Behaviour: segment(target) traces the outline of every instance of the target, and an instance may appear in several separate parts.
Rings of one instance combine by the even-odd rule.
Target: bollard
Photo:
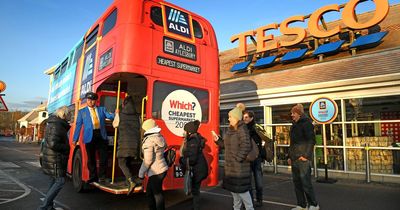
[[[364,147],[366,154],[365,152],[366,156],[366,182],[369,183],[371,182],[371,178],[370,165],[369,148],[369,143],[366,143],[365,145],[365,149]]]
[[[313,151],[313,158],[314,172],[314,177],[317,178],[318,178],[317,162],[316,157],[316,147],[314,144]]]
[[[273,160],[274,164],[274,174],[277,174],[277,147],[276,143],[277,144],[275,140],[273,144],[274,145],[273,150],[274,148],[274,156]]]

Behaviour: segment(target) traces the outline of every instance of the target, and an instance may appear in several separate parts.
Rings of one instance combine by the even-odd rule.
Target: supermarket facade
[[[396,146],[400,143],[400,5],[387,5],[387,13],[383,15],[386,5],[377,5],[376,10],[354,16],[356,23],[367,23],[380,18],[377,23],[367,27],[356,29],[347,26],[348,21],[341,19],[326,24],[321,17],[327,12],[344,12],[346,5],[332,6],[320,9],[309,15],[302,17],[308,21],[320,21],[316,29],[325,32],[332,32],[329,36],[319,37],[311,27],[305,28],[306,35],[297,40],[295,35],[284,35],[270,39],[256,38],[261,32],[267,34],[268,30],[291,24],[289,20],[276,25],[272,24],[244,33],[251,44],[244,48],[237,35],[233,35],[232,41],[238,42],[239,47],[220,53],[221,90],[220,103],[221,113],[220,117],[222,130],[226,129],[228,111],[240,101],[256,113],[256,122],[265,126],[270,136],[277,143],[274,164],[267,164],[267,169],[279,172],[287,172],[289,168],[286,161],[289,142],[289,129],[291,124],[290,109],[294,104],[302,103],[307,114],[311,102],[322,95],[331,98],[338,104],[338,118],[326,127],[329,175],[335,177],[348,177],[364,179],[366,174],[366,151],[368,151],[372,181],[395,182],[400,183],[400,149]],[[322,139],[322,125],[315,125],[317,144],[315,152],[315,164],[319,172],[323,170]],[[290,20],[302,21],[300,17],[295,17]],[[284,47],[278,43],[287,43]],[[298,38],[302,33],[296,32]]]

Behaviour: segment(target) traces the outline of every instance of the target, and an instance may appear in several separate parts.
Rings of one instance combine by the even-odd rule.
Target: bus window
[[[83,43],[82,43],[76,48],[75,53],[75,54],[74,58],[73,63],[76,63],[81,56],[82,54],[83,47]]]
[[[199,22],[195,20],[192,21],[193,25],[194,35],[195,37],[200,39],[204,37],[203,36],[202,28]]]
[[[72,61],[74,53],[75,52],[71,52],[71,53],[68,58],[69,60],[68,64],[68,68],[70,68],[71,65],[73,60]]]
[[[163,26],[163,22],[162,15],[161,7],[151,7],[151,18],[152,20],[156,25]]]
[[[87,50],[92,45],[96,42],[98,31],[98,26],[96,26],[96,27],[86,38],[86,43],[85,50]]]
[[[59,65],[55,71],[54,76],[54,80],[57,80],[59,78],[60,74],[60,67]]]
[[[62,63],[60,72],[60,76],[63,75],[64,72],[66,71],[68,62],[68,58],[66,58]]]
[[[208,91],[195,88],[187,87],[158,81],[154,83],[153,95],[152,116],[157,119],[161,119],[162,107],[163,102],[167,96],[171,93],[176,90],[185,90],[189,92],[195,96],[199,102],[201,107],[202,115],[202,122],[208,122],[209,116],[209,96]]]
[[[104,24],[102,32],[102,36],[104,36],[115,26],[117,17],[117,9],[114,9],[112,13],[108,16],[104,22]]]

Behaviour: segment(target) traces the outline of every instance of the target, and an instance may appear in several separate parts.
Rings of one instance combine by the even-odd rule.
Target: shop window
[[[389,137],[391,141],[396,142],[400,142],[400,95],[395,96],[389,96],[365,98],[345,99],[346,109],[346,122],[354,122],[347,126],[347,135],[350,137],[377,136]],[[389,122],[382,122],[378,123],[375,121],[391,121]],[[360,121],[364,121],[365,123],[360,123]],[[368,121],[372,121],[374,122],[367,123]]]
[[[114,9],[112,13],[108,16],[104,22],[103,30],[102,35],[104,36],[115,26],[117,17],[117,9]]]
[[[344,164],[343,153],[343,149],[339,148],[327,148],[327,168],[333,170],[344,170]],[[317,168],[325,168],[324,161],[324,157],[323,153],[324,149],[320,147],[317,147],[315,151],[315,155],[317,166]]]

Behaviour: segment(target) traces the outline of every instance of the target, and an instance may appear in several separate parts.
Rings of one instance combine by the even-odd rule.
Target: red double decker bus
[[[178,189],[183,188],[183,173],[179,166],[179,148],[183,140],[183,127],[185,123],[196,119],[201,121],[199,132],[207,139],[204,151],[209,167],[209,177],[203,182],[203,186],[215,186],[218,181],[218,151],[212,139],[211,130],[219,130],[219,72],[218,49],[214,30],[208,21],[197,15],[169,3],[158,0],[115,0],[97,21],[93,25],[86,34],[67,55],[61,64],[55,67],[51,75],[51,85],[49,97],[49,112],[53,112],[57,108],[67,104],[74,112],[75,119],[79,109],[86,107],[85,94],[90,91],[96,92],[99,96],[98,105],[106,107],[109,112],[113,112],[127,94],[132,95],[137,105],[136,109],[141,115],[142,123],[145,119],[153,118],[161,128],[168,145],[177,148],[177,157],[174,165],[170,167],[163,185],[163,189]],[[72,177],[74,187],[78,191],[82,190],[89,178],[85,146],[81,138],[76,146],[71,143],[76,121],[72,120],[70,132],[70,140],[71,150],[68,165],[68,172]],[[127,192],[123,177],[115,160],[115,131],[110,122],[106,122],[109,141],[109,157],[107,175],[113,182],[102,185],[95,183],[98,188],[117,194],[123,194]],[[131,166],[134,171],[139,171],[141,160]]]

